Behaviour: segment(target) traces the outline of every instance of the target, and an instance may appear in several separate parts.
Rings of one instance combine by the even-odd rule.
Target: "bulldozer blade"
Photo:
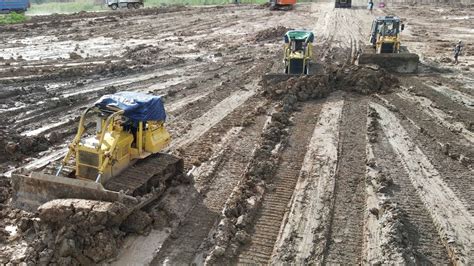
[[[137,201],[134,197],[128,196],[123,193],[107,190],[100,184],[94,182],[46,174],[39,172],[32,172],[28,174],[18,173],[12,173],[12,182],[13,188],[12,205],[17,208],[32,212],[36,211],[39,206],[54,199],[61,199],[70,198],[85,199],[112,202],[119,201],[126,202],[129,200],[130,203]]]
[[[279,73],[268,73],[270,74],[266,74],[263,76],[263,80],[268,83],[277,83],[288,80],[289,79],[293,77],[298,77],[302,75],[289,74]]]
[[[409,53],[397,53],[389,54],[391,53],[376,54],[364,53],[359,55],[357,63],[359,65],[375,64],[385,69],[399,73],[413,73],[417,71],[419,61],[419,57],[417,54]]]

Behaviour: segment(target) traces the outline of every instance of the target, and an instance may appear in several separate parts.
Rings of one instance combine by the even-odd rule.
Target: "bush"
[[[13,12],[5,15],[0,15],[0,25],[3,24],[10,24],[21,23],[25,21],[26,21],[26,16],[23,14],[19,14],[17,13]]]

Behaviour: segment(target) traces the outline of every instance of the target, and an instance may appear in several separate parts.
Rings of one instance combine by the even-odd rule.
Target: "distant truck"
[[[351,0],[336,0],[335,3],[335,8],[351,8]]]
[[[30,9],[30,4],[29,0],[0,0],[0,13],[9,13],[11,12],[22,13],[26,12],[29,7]]]
[[[137,9],[144,6],[143,0],[105,0],[107,5],[113,10],[115,10],[118,8],[124,8],[133,9],[133,8]]]

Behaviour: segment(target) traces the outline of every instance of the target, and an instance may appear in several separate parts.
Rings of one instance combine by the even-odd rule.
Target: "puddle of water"
[[[468,15],[464,16],[444,16],[441,18],[448,20],[470,20],[472,17]]]
[[[43,60],[48,59],[52,60],[57,59],[70,59],[69,54],[74,51],[84,57],[88,55],[97,57],[112,56],[119,56],[126,51],[125,47],[130,47],[132,48],[142,44],[156,45],[156,41],[152,40],[138,39],[117,41],[116,39],[103,37],[91,38],[86,40],[78,41],[71,40],[65,41],[58,41],[58,37],[48,36],[37,36],[39,37],[34,37],[8,42],[5,48],[0,49],[0,57],[7,58],[14,58],[16,59],[21,55],[24,60],[32,61],[33,60]],[[7,47],[9,46],[16,46],[14,47]],[[74,50],[78,47],[77,51]]]
[[[35,136],[48,130],[52,128],[54,128],[67,123],[68,121],[67,119],[66,121],[62,121],[46,125],[37,129],[33,130],[28,130],[24,132],[21,133],[21,135],[26,136]]]
[[[11,225],[9,225],[5,227],[5,229],[10,235],[11,236],[15,236],[17,233],[17,228],[18,230],[17,226]]]
[[[138,75],[133,75],[126,78],[118,78],[113,80],[109,80],[102,82],[102,84],[98,86],[95,83],[93,87],[91,87],[70,93],[64,94],[64,97],[70,97],[75,95],[98,91],[103,89],[108,86],[113,86],[111,85],[118,86],[125,85],[154,78],[168,75],[172,75],[177,73],[185,68],[177,68],[174,69],[163,71],[159,74],[155,73],[142,74]]]

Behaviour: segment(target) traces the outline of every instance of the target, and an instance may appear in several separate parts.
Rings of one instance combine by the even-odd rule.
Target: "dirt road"
[[[289,12],[272,12],[260,6],[173,7],[114,12],[39,16],[22,25],[0,26],[0,119],[0,168],[5,175],[2,179],[2,233],[0,239],[0,263],[44,262],[44,257],[54,260],[47,244],[28,249],[33,231],[18,227],[22,216],[8,206],[8,175],[19,167],[31,170],[43,167],[64,155],[67,143],[73,138],[81,111],[104,94],[127,90],[163,95],[168,116],[167,127],[174,137],[168,151],[184,158],[186,171],[194,178],[194,184],[177,186],[144,210],[155,220],[144,234],[121,235],[115,253],[104,261],[120,265],[129,264],[276,263],[377,263],[468,264],[474,262],[474,174],[474,97],[473,10],[451,6],[397,6],[374,10],[372,15],[363,7],[335,10],[332,3],[304,3]],[[373,15],[395,14],[405,19],[406,27],[402,40],[409,50],[421,56],[420,73],[398,76],[398,82],[384,82],[390,73],[348,67],[359,47],[365,45]],[[289,28],[305,28],[315,32],[315,61],[330,70],[325,76],[341,85],[321,94],[324,84],[308,82],[301,90],[310,94],[290,94],[293,80],[281,86],[290,91],[285,97],[272,97],[262,88],[261,75],[281,70],[281,35]],[[464,50],[458,65],[452,65],[452,49],[458,39],[463,40]],[[374,91],[365,80],[380,81],[381,87]],[[382,78],[370,79],[356,73],[374,73]]]

